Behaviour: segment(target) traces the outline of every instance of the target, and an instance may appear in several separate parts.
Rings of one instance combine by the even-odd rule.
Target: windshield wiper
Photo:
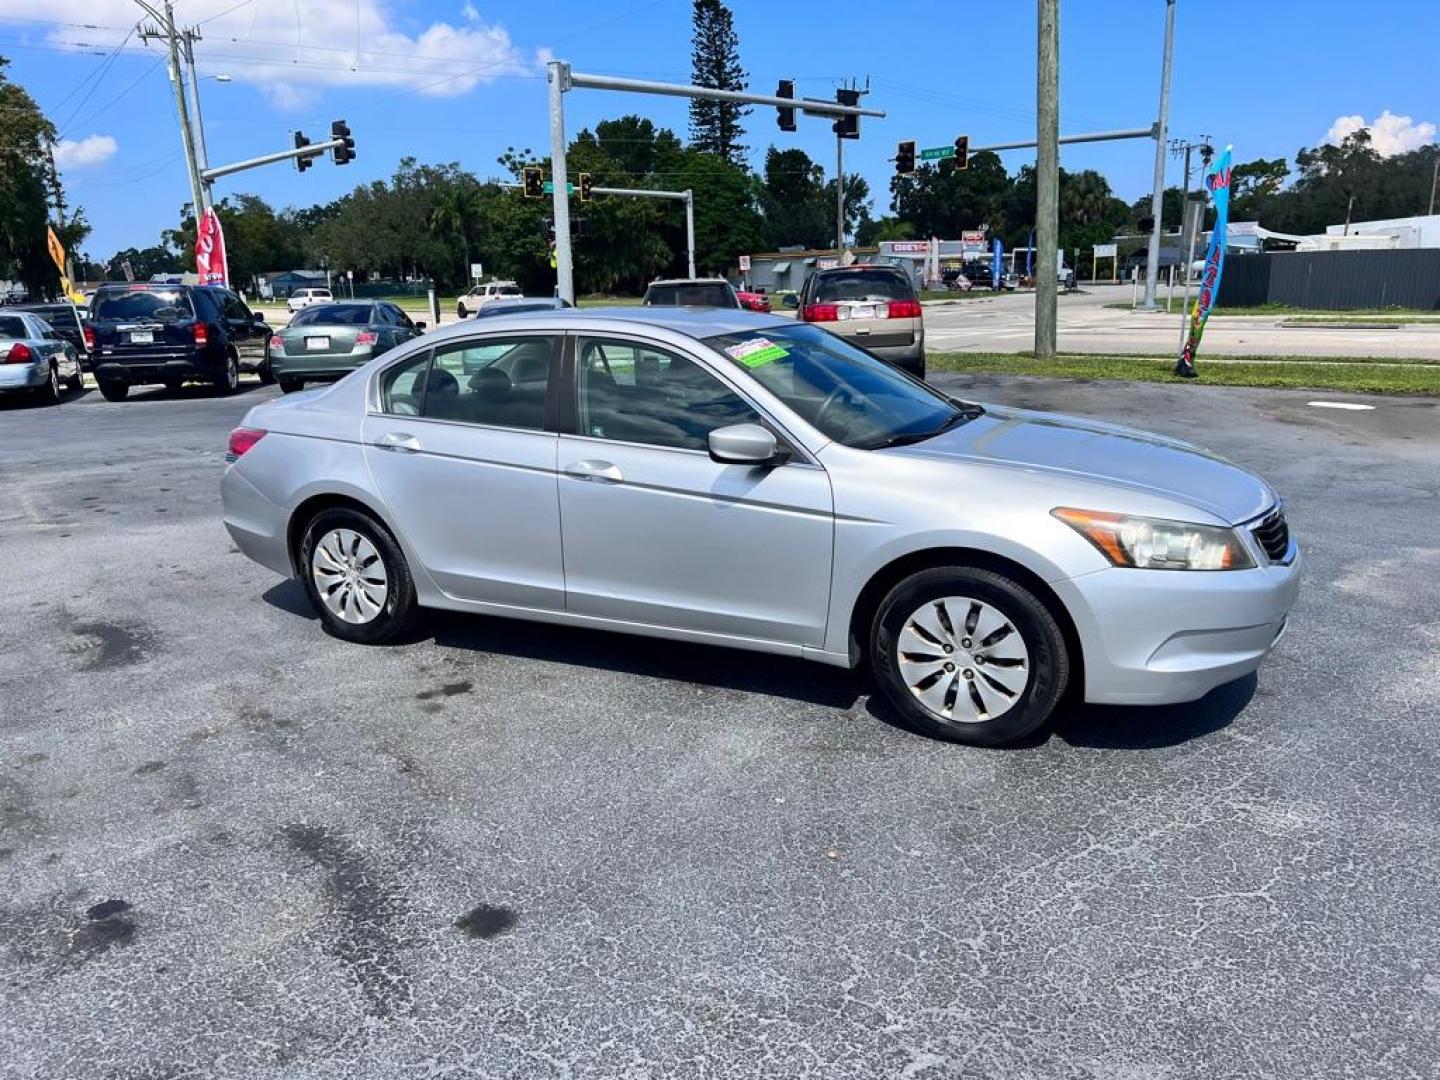
[[[863,449],[872,450],[909,445],[930,439],[972,420],[984,414],[984,409],[978,405],[956,402],[956,411],[936,428],[919,432],[898,433],[872,443],[865,444]]]

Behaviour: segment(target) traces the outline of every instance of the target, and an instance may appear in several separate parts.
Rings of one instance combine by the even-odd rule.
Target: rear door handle
[[[375,445],[382,449],[403,453],[418,453],[422,449],[420,441],[414,436],[408,433],[400,432],[393,432],[382,435]]]
[[[606,483],[620,483],[623,479],[623,474],[617,466],[610,462],[597,459],[587,459],[572,463],[564,469],[566,475],[583,480]]]

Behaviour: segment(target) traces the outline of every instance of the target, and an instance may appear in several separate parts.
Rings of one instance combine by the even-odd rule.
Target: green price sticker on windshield
[[[755,338],[728,348],[726,351],[735,361],[748,368],[755,368],[788,356],[787,350],[766,338]]]

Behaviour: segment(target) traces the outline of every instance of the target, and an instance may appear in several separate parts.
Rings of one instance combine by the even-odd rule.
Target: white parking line
[[[1312,407],[1354,411],[1371,411],[1375,409],[1374,405],[1361,403],[1337,401],[1312,401],[1307,403]]]

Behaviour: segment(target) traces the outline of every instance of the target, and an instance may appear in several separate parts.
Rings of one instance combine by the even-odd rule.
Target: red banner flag
[[[196,268],[200,284],[228,286],[228,270],[223,232],[218,216],[211,207],[205,211],[198,222],[196,249]]]

